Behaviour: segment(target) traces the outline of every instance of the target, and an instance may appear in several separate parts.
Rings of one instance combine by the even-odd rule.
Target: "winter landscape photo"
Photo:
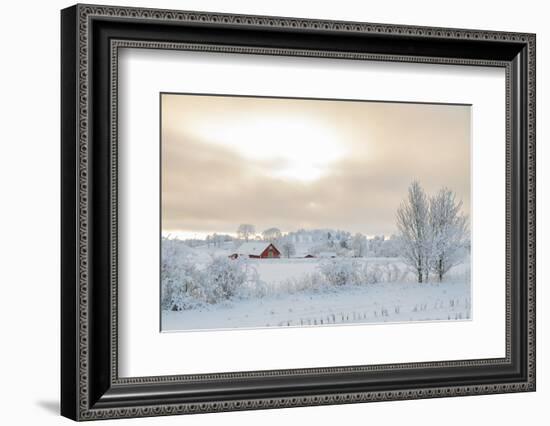
[[[160,285],[161,331],[182,331],[261,328],[316,327],[433,321],[466,321],[472,318],[470,190],[471,105],[444,104],[161,93],[161,218]]]

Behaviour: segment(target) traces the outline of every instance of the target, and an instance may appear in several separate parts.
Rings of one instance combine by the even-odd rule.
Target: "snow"
[[[313,258],[301,259],[290,258],[292,259],[280,258],[282,259],[258,259],[250,260],[249,264],[253,266],[257,271],[261,279],[266,282],[279,283],[288,279],[297,278],[305,274],[315,272],[318,264],[318,259]]]
[[[312,326],[331,326],[357,323],[394,323],[414,321],[427,321],[470,320],[471,313],[470,284],[464,281],[421,284],[408,282],[372,284],[372,285],[343,287],[318,292],[310,291],[253,299],[236,300],[192,310],[162,312],[162,331],[171,331],[246,328]],[[302,265],[294,263],[294,267]]]
[[[319,253],[319,257],[324,258],[335,258],[337,256],[336,252],[328,252],[324,251],[326,252],[321,252]]]
[[[228,256],[236,251],[234,242],[188,246],[184,242],[171,240],[163,243],[163,273],[161,330],[168,331],[310,326],[331,326],[356,323],[366,324],[417,321],[452,321],[469,320],[471,315],[470,260],[467,255],[461,264],[454,266],[445,276],[443,282],[439,283],[435,274],[428,283],[416,283],[416,276],[402,259],[394,257],[345,257],[334,252],[335,257],[254,259],[243,256],[233,260]],[[297,249],[305,252],[303,245],[310,246],[311,242],[297,243]],[[265,248],[265,242],[252,242],[247,244]]]

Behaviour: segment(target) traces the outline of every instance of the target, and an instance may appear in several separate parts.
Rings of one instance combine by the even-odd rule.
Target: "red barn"
[[[242,244],[229,258],[235,259],[239,257],[258,258],[280,258],[281,253],[275,246],[273,243],[265,242],[248,242]]]

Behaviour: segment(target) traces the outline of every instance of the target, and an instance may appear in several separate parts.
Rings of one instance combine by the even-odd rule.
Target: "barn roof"
[[[264,252],[266,248],[273,244],[269,242],[245,242],[234,252],[240,255],[259,255]]]

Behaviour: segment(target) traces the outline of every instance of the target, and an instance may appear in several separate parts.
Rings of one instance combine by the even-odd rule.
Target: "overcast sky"
[[[162,94],[162,233],[171,233],[185,237],[202,237],[208,233],[234,233],[240,223],[252,223],[258,232],[271,227],[278,227],[284,232],[305,228],[334,228],[371,235],[395,233],[395,213],[412,180],[417,179],[430,194],[444,185],[455,191],[464,204],[464,213],[470,212],[470,106],[260,98]]]

